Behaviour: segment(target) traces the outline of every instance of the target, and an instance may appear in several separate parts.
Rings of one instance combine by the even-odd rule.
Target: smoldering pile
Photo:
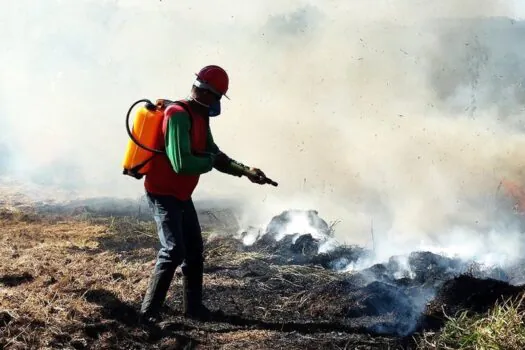
[[[524,289],[513,285],[525,280],[525,271],[519,265],[506,269],[496,266],[486,266],[480,263],[442,255],[427,251],[414,251],[407,255],[392,256],[386,261],[377,261],[373,251],[357,246],[348,246],[340,244],[335,240],[333,226],[329,225],[319,216],[317,211],[288,210],[274,217],[264,231],[246,230],[241,235],[245,250],[263,252],[271,256],[272,263],[286,265],[317,266],[342,275],[346,286],[337,297],[346,317],[377,317],[389,314],[389,322],[372,322],[367,328],[382,333],[409,334],[418,328],[428,326],[427,318],[441,313],[444,309],[435,307],[436,300],[451,301],[450,305],[443,305],[449,310],[456,310],[463,305],[468,308],[473,305],[468,299],[469,295],[478,294],[477,300],[495,300],[499,290],[518,292]],[[459,287],[471,289],[460,294],[465,298],[456,298],[450,294],[456,294]],[[493,305],[474,305],[474,309],[485,309]],[[494,284],[500,287],[493,291]]]
[[[338,269],[339,264],[343,261],[355,261],[365,253],[365,249],[355,246],[344,246],[339,244],[333,236],[333,229],[334,225],[330,225],[318,215],[316,210],[288,210],[272,218],[264,232],[254,229],[242,231],[240,237],[245,245],[245,250],[263,252],[271,255],[275,262],[300,265],[307,264],[319,265],[328,269]]]
[[[376,280],[392,283],[415,283],[434,286],[459,274],[468,273],[478,278],[492,278],[507,282],[514,278],[521,278],[521,274],[512,276],[498,267],[484,266],[474,261],[467,261],[457,258],[447,257],[427,251],[415,251],[407,255],[390,257],[388,261],[375,263],[374,251],[362,247],[339,244],[334,237],[333,225],[329,225],[315,210],[287,210],[274,217],[263,232],[245,231],[240,234],[245,245],[245,249],[251,251],[259,251],[272,254],[276,262],[285,262],[289,264],[310,265],[319,265],[327,269],[342,272],[358,272],[367,275]]]

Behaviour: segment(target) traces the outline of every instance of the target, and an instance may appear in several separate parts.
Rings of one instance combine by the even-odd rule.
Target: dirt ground
[[[439,329],[444,319],[444,312],[463,308],[482,309],[491,305],[500,295],[518,295],[524,288],[493,280],[482,280],[470,275],[448,278],[436,295],[426,294],[431,278],[421,274],[412,280],[402,279],[393,282],[386,265],[376,266],[363,273],[355,274],[335,272],[327,268],[326,257],[299,261],[281,257],[283,252],[257,246],[247,249],[237,240],[227,236],[206,234],[206,257],[204,303],[216,312],[212,322],[202,323],[187,320],[180,316],[181,298],[181,283],[178,275],[173,283],[164,312],[164,322],[155,328],[146,328],[137,324],[137,313],[153,266],[157,245],[155,229],[151,221],[136,215],[106,215],[78,207],[60,211],[57,207],[31,205],[12,197],[0,203],[0,348],[7,349],[383,349],[414,349],[413,332]],[[413,256],[413,260],[431,260],[436,258],[425,254]]]

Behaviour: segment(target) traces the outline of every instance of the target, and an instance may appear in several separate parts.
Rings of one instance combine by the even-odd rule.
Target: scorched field
[[[0,347],[6,349],[378,349],[475,348],[475,342],[459,344],[472,335],[464,333],[467,325],[472,333],[496,329],[495,337],[505,337],[509,348],[519,349],[524,344],[520,300],[524,288],[517,283],[523,276],[523,269],[503,270],[483,267],[428,252],[414,252],[405,258],[395,257],[361,270],[340,268],[365,257],[370,253],[361,247],[339,246],[324,251],[315,235],[277,237],[273,231],[287,220],[293,212],[286,212],[276,216],[267,228],[267,233],[248,246],[223,212],[199,212],[205,234],[205,251],[206,257],[204,302],[214,313],[213,321],[206,323],[186,320],[181,315],[181,283],[179,278],[174,279],[163,314],[165,320],[156,327],[148,328],[137,323],[137,315],[153,264],[157,247],[156,231],[148,211],[134,203],[125,204],[107,199],[53,203],[31,200],[15,192],[3,191],[0,216]],[[298,213],[308,218],[328,237],[332,228],[316,215],[315,211]]]

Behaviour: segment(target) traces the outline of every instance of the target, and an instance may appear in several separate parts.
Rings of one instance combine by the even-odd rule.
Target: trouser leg
[[[182,222],[184,233],[184,242],[186,250],[186,255],[182,265],[184,292],[184,313],[190,315],[196,314],[200,312],[202,308],[203,274],[203,265],[204,261],[203,252],[203,242],[201,228],[193,202],[191,200],[185,203]]]
[[[165,196],[159,196],[148,194],[148,199],[154,213],[153,214],[157,227],[158,234],[161,247],[157,255],[157,260],[141,308],[141,313],[148,317],[157,317],[164,302],[176,269],[182,262],[185,255],[185,251],[182,224],[182,203],[173,197]]]

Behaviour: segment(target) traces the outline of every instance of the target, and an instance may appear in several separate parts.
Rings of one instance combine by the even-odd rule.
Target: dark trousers
[[[147,315],[156,316],[164,302],[177,267],[181,266],[184,280],[185,292],[185,304],[200,304],[202,296],[203,260],[203,243],[201,229],[195,208],[191,199],[187,201],[181,201],[174,197],[157,195],[147,193],[148,202],[153,211],[161,247],[158,252],[156,264],[142,305],[141,312]]]

